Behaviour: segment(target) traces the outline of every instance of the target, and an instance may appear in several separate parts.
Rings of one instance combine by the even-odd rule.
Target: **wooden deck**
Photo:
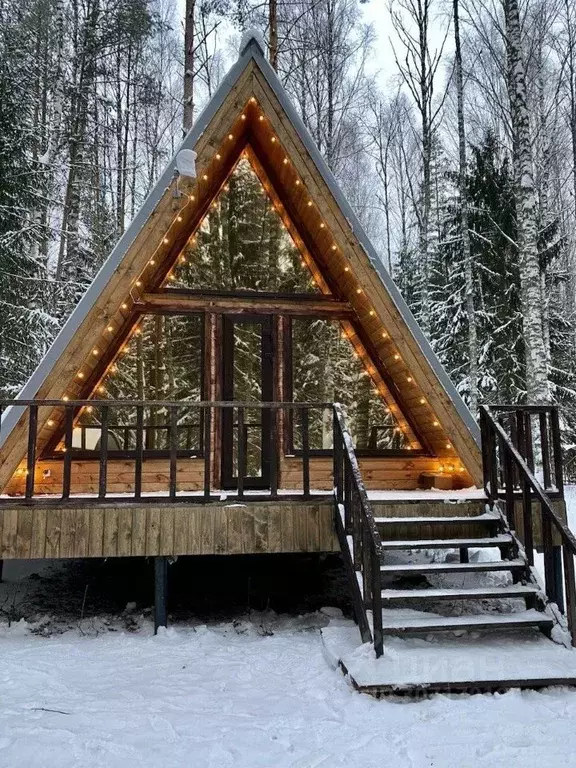
[[[0,510],[0,559],[119,557],[310,552],[338,551],[339,546],[334,532],[333,501],[321,499],[305,501],[260,501],[256,503],[216,502],[208,504],[170,503],[161,499],[156,501],[105,504],[88,499],[54,500],[32,506],[3,506]]]

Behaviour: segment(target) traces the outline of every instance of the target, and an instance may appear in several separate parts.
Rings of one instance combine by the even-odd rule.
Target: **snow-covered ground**
[[[297,619],[268,616],[229,624],[170,629],[154,639],[149,623],[133,635],[111,632],[94,637],[83,636],[76,630],[48,638],[31,635],[26,627],[15,625],[1,634],[0,765],[32,768],[112,766],[192,766],[200,768],[312,768],[316,766],[438,768],[576,765],[576,691],[560,690],[455,697],[439,696],[413,703],[375,699],[353,692],[341,675],[331,669],[324,657],[318,630],[326,619],[318,613]]]
[[[323,612],[294,617],[255,613],[227,623],[182,624],[153,637],[150,619],[128,611],[132,619],[91,618],[43,636],[44,622],[0,624],[0,766],[52,767],[131,766],[192,766],[196,768],[315,768],[321,766],[416,768],[481,768],[499,766],[576,766],[576,690],[514,691],[499,695],[437,696],[422,700],[376,700],[353,691],[343,676],[329,665],[319,632],[330,620]],[[572,527],[576,527],[576,490],[568,489]]]

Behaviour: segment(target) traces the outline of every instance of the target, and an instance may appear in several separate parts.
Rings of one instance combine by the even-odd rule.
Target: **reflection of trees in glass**
[[[202,383],[203,319],[200,315],[178,316],[145,315],[142,319],[137,330],[111,367],[95,394],[98,399],[136,400],[198,401],[202,399]],[[144,423],[152,428],[147,430],[147,447],[151,449],[167,448],[169,443],[168,423],[169,415],[166,408],[148,408],[144,417]],[[127,407],[113,410],[110,414],[111,433],[114,437],[115,447],[135,449],[135,432],[115,429],[116,425],[134,426],[136,422],[136,409]],[[178,447],[192,450],[198,447],[200,415],[198,411],[183,409],[178,415]],[[84,410],[78,424],[89,425],[101,423],[99,410],[96,405],[91,411]]]
[[[292,373],[293,399],[297,402],[339,402],[347,406],[348,422],[356,448],[389,449],[407,448],[408,442],[381,398],[375,393],[373,384],[362,363],[356,356],[350,341],[342,336],[338,322],[321,319],[294,318],[292,322]],[[332,444],[332,430],[331,417],[327,413],[311,415],[310,428],[310,444],[312,448],[329,448]],[[296,448],[300,443],[299,428],[295,428]]]
[[[307,268],[301,265],[301,256],[284,227],[269,198],[247,160],[242,158],[198,231],[195,244],[189,246],[185,255],[188,262],[179,264],[174,271],[175,279],[169,287],[222,290],[254,290],[283,293],[315,292],[314,286]]]

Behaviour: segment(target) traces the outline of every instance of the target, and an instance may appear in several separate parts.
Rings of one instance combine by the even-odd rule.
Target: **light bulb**
[[[261,123],[264,119],[263,115],[260,115],[259,118],[258,118]]]
[[[426,402],[425,398],[420,398],[420,404],[425,404]]]
[[[108,327],[107,325],[107,331],[110,333],[112,333],[114,329],[113,326],[109,325]]]
[[[254,103],[256,102],[256,98],[253,96],[250,98],[250,102]]]
[[[361,294],[362,293],[362,289],[361,288],[357,288],[356,291],[357,294]]]
[[[47,425],[50,427],[54,426],[54,420],[50,419],[47,421]]]
[[[83,379],[84,377],[84,373],[81,371],[80,370],[77,374],[77,378],[79,379]]]
[[[409,383],[413,381],[412,377],[411,376],[407,376],[407,380]]]
[[[334,243],[331,247],[332,252],[337,250],[337,247]]]
[[[208,180],[208,176],[207,174],[203,174],[203,178],[206,182]]]
[[[375,315],[375,311],[374,310],[370,310],[369,313],[370,316],[374,316]]]
[[[217,154],[215,156],[218,161],[219,159],[220,161],[221,157],[220,153],[216,153]]]
[[[446,445],[446,449],[451,449],[452,447],[451,443],[447,443]]]
[[[300,181],[298,178],[295,182],[295,185],[298,186],[302,183]]]
[[[388,336],[387,332],[385,331],[383,331],[382,334],[382,338],[387,338]]]
[[[274,136],[271,137],[271,141],[273,144],[276,140],[276,137]]]
[[[183,218],[180,214],[178,217],[177,215],[177,220],[178,222],[182,222]]]
[[[126,303],[122,303],[121,307],[123,310],[127,310],[128,308],[128,304]]]
[[[310,207],[313,205],[313,204],[311,200],[310,201],[309,200],[307,204],[309,208]]]
[[[62,400],[67,402],[68,400],[69,402],[69,396],[67,395],[63,395],[62,398]]]
[[[246,118],[245,114],[241,114],[241,119],[243,120],[247,119]]]
[[[92,351],[93,356],[98,356],[99,352],[100,351],[96,348],[95,347]]]
[[[395,355],[394,353],[394,360],[400,360],[400,356],[397,352]]]
[[[283,159],[283,164],[287,164],[288,163],[288,159],[286,158]]]
[[[433,426],[437,427],[439,426],[439,422],[435,420],[433,423]]]
[[[229,134],[228,137],[229,140],[233,140],[234,137],[233,134]]]

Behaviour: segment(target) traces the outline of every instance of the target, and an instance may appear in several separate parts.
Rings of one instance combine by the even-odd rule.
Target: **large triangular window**
[[[279,294],[315,293],[320,290],[267,192],[247,159],[242,157],[215,199],[197,231],[190,239],[164,287],[200,290],[273,292]]]

